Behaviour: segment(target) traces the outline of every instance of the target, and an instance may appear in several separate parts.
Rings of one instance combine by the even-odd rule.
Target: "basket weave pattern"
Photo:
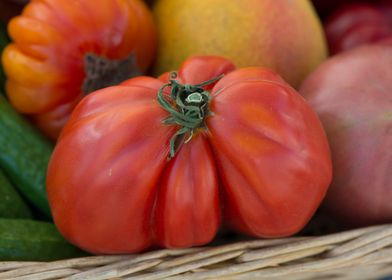
[[[378,279],[383,276],[392,275],[392,225],[379,225],[315,237],[295,237],[278,239],[242,241],[225,245],[174,250],[167,249],[132,255],[110,256],[96,256],[49,262],[0,262],[0,279],[32,280],[37,279],[138,279],[148,280],[157,279],[289,279]]]

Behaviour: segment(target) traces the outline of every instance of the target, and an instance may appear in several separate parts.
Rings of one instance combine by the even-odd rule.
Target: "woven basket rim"
[[[240,241],[222,245],[180,249],[163,249],[139,254],[123,255],[92,256],[48,262],[20,262],[10,261],[0,262],[0,279],[141,279],[149,280],[156,279],[287,279],[288,275],[292,279],[332,279],[375,279],[392,274],[392,224],[385,224],[317,236],[300,236],[276,239],[259,239]]]

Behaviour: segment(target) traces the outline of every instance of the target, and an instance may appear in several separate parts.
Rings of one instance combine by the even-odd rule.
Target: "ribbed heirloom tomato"
[[[113,85],[144,72],[152,61],[156,45],[155,30],[151,13],[142,0],[80,0],[76,1],[62,0],[32,0],[24,9],[21,15],[12,19],[8,25],[8,29],[13,41],[3,52],[2,60],[7,78],[6,91],[12,105],[21,113],[28,114],[44,133],[55,139],[77,102],[86,94],[109,85]]]
[[[147,77],[137,77],[126,81],[119,85],[97,91],[87,96],[77,105],[59,138],[48,168],[47,191],[55,223],[66,238],[83,249],[96,253],[126,253],[137,252],[154,246],[181,247],[205,244],[213,239],[221,223],[235,230],[258,237],[278,237],[294,234],[308,222],[323,198],[331,180],[331,163],[328,143],[319,119],[303,98],[276,74],[265,69],[256,67],[238,69],[229,61],[219,57],[190,57],[175,74],[166,73],[158,79]]]

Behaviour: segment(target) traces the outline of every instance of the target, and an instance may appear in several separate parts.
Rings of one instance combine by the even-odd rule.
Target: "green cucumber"
[[[47,167],[53,148],[53,144],[46,138],[32,125],[18,113],[14,109],[0,93],[0,168],[6,173],[7,177],[11,182],[28,201],[49,218],[51,215],[47,197],[45,184]]]
[[[20,219],[0,219],[0,260],[5,261],[49,261],[77,257],[86,256],[87,254],[65,240],[58,231],[53,223],[39,221]]]
[[[32,212],[24,201],[19,194],[8,180],[4,174],[2,170],[0,170],[0,218],[25,218],[27,219],[32,218]]]

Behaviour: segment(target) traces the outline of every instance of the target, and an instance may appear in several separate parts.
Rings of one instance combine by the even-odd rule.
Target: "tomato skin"
[[[165,163],[168,149],[166,143],[171,135],[172,127],[162,127],[160,121],[166,114],[154,101],[155,91],[136,87],[123,88],[119,86],[96,92],[82,101],[73,116],[78,116],[77,123],[71,118],[62,133],[51,160],[48,172],[47,189],[53,216],[59,229],[75,244],[82,244],[82,248],[97,253],[138,251],[150,245],[149,222],[146,218],[152,210],[155,188]],[[161,133],[155,135],[157,128]],[[104,93],[110,90],[110,94]],[[84,184],[85,188],[80,189]]]
[[[214,237],[219,227],[221,214],[220,209],[219,188],[217,174],[211,149],[205,137],[201,135],[197,135],[192,141],[191,145],[184,144],[177,156],[168,163],[167,167],[163,173],[157,197],[157,204],[155,210],[156,215],[154,220],[156,229],[155,236],[157,243],[163,246],[172,248],[185,247],[189,247],[193,245],[202,245],[211,241]],[[181,232],[179,235],[179,228]]]
[[[95,76],[100,75],[111,65],[129,59],[129,65],[124,71],[125,78],[120,80],[131,78],[133,70],[139,74],[145,72],[149,66],[155,53],[156,42],[154,25],[150,11],[142,0],[105,0],[91,1],[46,0],[42,1],[32,1],[25,6],[21,15],[13,18],[8,25],[8,30],[13,42],[6,47],[2,55],[2,60],[7,78],[6,87],[7,96],[14,107],[21,113],[28,115],[46,135],[53,139],[57,138],[75,104],[86,94],[91,92],[90,88],[86,88],[87,82]],[[100,81],[95,81],[95,87],[99,88],[118,83],[102,76]],[[98,62],[88,62],[87,58],[92,56],[99,61],[107,63],[105,67],[99,68]]]
[[[206,121],[210,133],[209,138],[216,156],[219,173],[225,187],[226,219],[234,227],[255,236],[272,237],[289,235],[300,230],[310,218],[325,192],[331,178],[331,163],[329,157],[329,147],[319,120],[314,112],[298,94],[272,73],[256,68],[244,68],[229,74],[216,85],[212,93],[220,92],[212,101],[210,106],[215,115]],[[232,83],[231,74],[240,82]]]
[[[220,224],[228,225],[235,230],[260,237],[290,236],[303,227],[313,214],[323,198],[331,180],[331,164],[328,144],[319,120],[303,99],[276,74],[262,68],[247,68],[235,70],[233,64],[225,59],[207,56],[189,58],[178,72],[178,80],[185,84],[202,82],[225,73],[222,79],[205,88],[211,88],[210,114],[205,121],[206,128],[198,127],[190,141],[181,145],[174,157],[168,160],[170,140],[180,127],[161,123],[170,115],[159,104],[155,96],[169,75],[164,75],[158,79],[139,77],[128,80],[119,85],[100,90],[87,96],[77,105],[59,138],[48,168],[47,185],[48,195],[55,223],[66,238],[81,248],[94,253],[128,253],[137,252],[156,246],[175,248],[206,244],[214,238]],[[164,93],[169,93],[170,89],[165,87]]]

